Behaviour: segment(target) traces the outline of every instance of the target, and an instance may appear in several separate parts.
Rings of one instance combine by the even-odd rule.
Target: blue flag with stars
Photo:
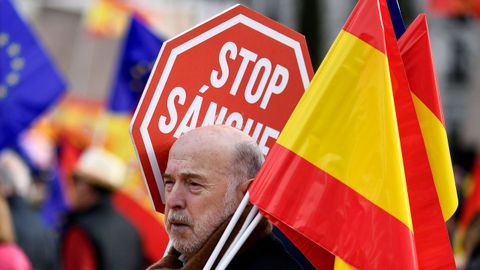
[[[117,74],[112,88],[108,106],[110,111],[121,113],[131,113],[135,110],[148,79],[158,54],[164,41],[149,30],[144,24],[134,17],[132,17],[129,30],[124,42],[122,54],[118,66]]]
[[[47,109],[50,105],[58,99],[65,90],[65,82],[40,44],[34,36],[28,26],[20,17],[10,0],[0,0],[0,150],[16,142],[19,133],[30,125],[34,119]]]

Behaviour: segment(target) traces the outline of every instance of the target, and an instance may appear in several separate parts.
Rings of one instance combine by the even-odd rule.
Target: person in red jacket
[[[105,269],[128,270],[142,269],[144,262],[140,235],[132,224],[113,207],[111,196],[123,181],[126,167],[119,158],[104,149],[95,147],[86,150],[81,156],[74,170],[73,175],[75,186],[75,195],[72,203],[73,211],[68,215],[61,245],[61,265],[63,270],[101,270]]]

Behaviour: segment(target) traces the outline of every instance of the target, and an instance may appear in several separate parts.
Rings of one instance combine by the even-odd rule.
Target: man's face
[[[164,180],[166,200],[165,218],[166,228],[174,247],[183,254],[189,257],[197,252],[216,228],[235,210],[239,200],[235,195],[235,191],[228,188],[231,160],[231,151],[224,148],[222,152],[209,147],[209,140],[198,139],[190,135],[184,138],[180,138],[170,151],[167,167],[164,176]]]
[[[74,176],[73,180],[74,184],[74,195],[72,199],[72,209],[79,211],[88,209],[95,204],[99,200],[99,196],[92,185],[88,183],[88,182],[85,178],[78,176]]]

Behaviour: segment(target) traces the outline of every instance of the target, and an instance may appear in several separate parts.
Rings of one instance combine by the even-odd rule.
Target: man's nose
[[[176,182],[172,188],[169,192],[166,192],[166,206],[171,209],[181,209],[185,208],[186,203],[185,192],[184,188],[182,186],[179,182]]]

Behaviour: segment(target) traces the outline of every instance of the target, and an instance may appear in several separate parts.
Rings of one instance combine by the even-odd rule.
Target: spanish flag
[[[299,247],[317,268],[323,269],[322,261],[316,259],[321,246],[357,269],[418,269],[413,228],[392,85],[391,69],[387,53],[388,41],[394,35],[385,24],[391,24],[385,0],[360,0],[343,28],[282,132],[250,190],[252,202]]]
[[[434,67],[427,24],[425,15],[421,14],[410,26],[405,34],[400,38],[398,43],[408,78],[412,96],[426,147],[429,161],[437,190],[444,220],[448,220],[453,214],[458,206],[458,202],[449,150],[446,130]]]
[[[455,212],[458,203],[444,122],[437,88],[425,14],[420,14],[398,41],[401,57],[395,61],[404,63],[403,74],[397,85],[410,85],[410,91],[394,91],[405,170],[413,223],[419,269],[456,269],[445,221]],[[394,79],[391,85],[395,85]]]

